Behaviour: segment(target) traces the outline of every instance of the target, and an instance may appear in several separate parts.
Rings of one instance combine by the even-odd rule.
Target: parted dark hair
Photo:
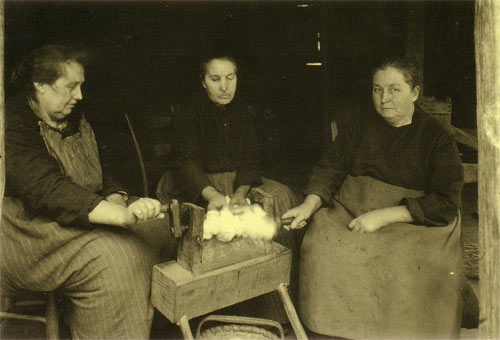
[[[380,65],[376,67],[372,73],[372,76],[374,76],[376,72],[390,68],[394,68],[400,71],[404,78],[406,83],[412,88],[419,85],[420,80],[418,78],[416,67],[413,62],[412,62],[406,58],[402,57],[396,57],[394,58],[389,58],[384,60]]]
[[[209,54],[206,54],[200,58],[200,78],[203,80],[207,72],[207,66],[212,60],[217,59],[229,61],[234,64],[236,74],[238,71],[238,65],[234,56],[230,53],[228,53],[221,51],[222,52],[217,52]]]
[[[63,64],[71,61],[79,63],[83,66],[86,62],[87,56],[85,52],[80,50],[75,50],[64,46],[56,45],[47,45],[35,49],[22,59],[18,65],[11,74],[11,82],[15,89],[20,91],[24,91],[28,97],[35,99],[35,91],[34,82],[38,82],[44,84],[52,84],[64,74]]]

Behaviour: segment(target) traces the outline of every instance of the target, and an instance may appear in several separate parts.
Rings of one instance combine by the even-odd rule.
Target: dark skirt
[[[461,299],[460,288],[463,281],[460,235],[460,218],[446,227],[428,227],[402,223],[395,223],[384,227],[373,233],[354,233],[346,226],[354,217],[374,209],[398,205],[402,197],[421,197],[421,192],[389,185],[369,177],[348,177],[337,196],[334,208],[319,210],[314,216],[304,238],[301,249],[299,301],[300,315],[305,325],[316,333],[353,339],[417,339],[458,338],[461,318]]]

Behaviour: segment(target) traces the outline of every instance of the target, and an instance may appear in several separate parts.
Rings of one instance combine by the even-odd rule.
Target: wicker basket
[[[279,339],[276,335],[269,331],[259,327],[247,325],[239,325],[231,324],[229,325],[223,325],[210,328],[202,332],[200,339],[207,340],[275,340]]]

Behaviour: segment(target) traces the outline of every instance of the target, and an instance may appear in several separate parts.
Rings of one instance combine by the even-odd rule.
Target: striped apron
[[[150,302],[151,269],[154,264],[159,262],[158,254],[166,227],[158,222],[147,223],[129,229],[104,226],[93,228],[84,228],[76,225],[62,226],[44,216],[31,216],[20,199],[13,197],[5,197],[0,235],[1,249],[2,294],[13,296],[21,290],[44,292],[59,289],[69,302],[65,315],[74,339],[84,338],[97,339],[148,338],[154,310]],[[96,192],[102,188],[102,173],[94,133],[86,120],[82,119],[79,130],[76,134],[63,139],[59,132],[40,122],[40,132],[49,153],[59,164],[61,172],[78,184]]]

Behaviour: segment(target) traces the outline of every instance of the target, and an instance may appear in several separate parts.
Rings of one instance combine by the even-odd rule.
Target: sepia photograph
[[[500,0],[329,0],[317,1],[161,0],[0,0],[0,339],[328,340],[500,339]]]

